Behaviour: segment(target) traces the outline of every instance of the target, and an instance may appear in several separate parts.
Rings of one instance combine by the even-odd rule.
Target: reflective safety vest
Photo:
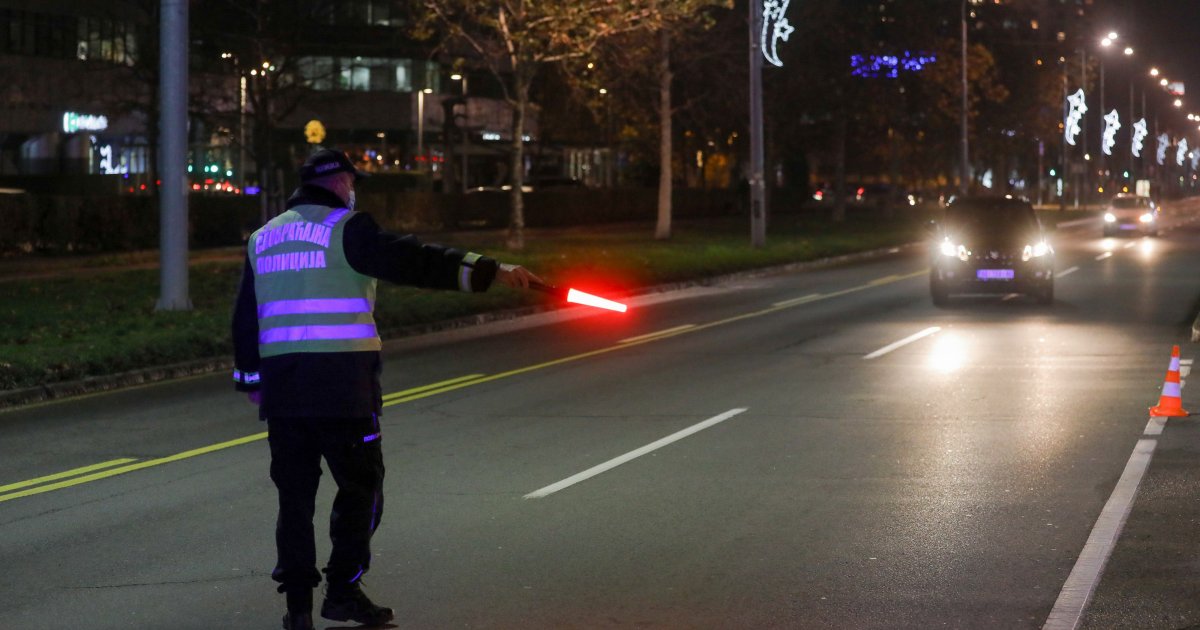
[[[356,213],[344,208],[331,208],[319,205],[301,205],[293,208],[276,217],[250,236],[248,252],[254,275],[259,331],[259,355],[264,357],[303,352],[335,352],[378,351],[382,347],[373,316],[377,280],[354,271],[346,259],[342,238],[346,223]]]

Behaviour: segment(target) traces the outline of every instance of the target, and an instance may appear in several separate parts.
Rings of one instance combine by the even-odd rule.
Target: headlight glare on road
[[[1140,221],[1143,223],[1149,223],[1153,222],[1155,218],[1152,213],[1146,213],[1140,216]]]
[[[1109,213],[1105,213],[1104,217],[1104,221],[1108,223],[1112,223],[1116,222],[1116,216],[1110,212]]]
[[[957,248],[948,238],[941,243],[940,248],[941,253],[945,256],[952,257],[957,255]]]

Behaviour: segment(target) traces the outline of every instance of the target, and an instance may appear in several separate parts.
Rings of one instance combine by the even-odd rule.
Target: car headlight
[[[956,245],[946,238],[940,245],[940,250],[941,254],[947,257],[956,257],[964,262],[968,261],[971,253],[963,244]]]
[[[1023,248],[1022,257],[1022,261],[1027,261],[1033,258],[1039,258],[1047,255],[1050,251],[1050,246],[1045,241],[1041,241],[1032,245],[1027,245]]]
[[[1110,212],[1104,214],[1104,221],[1108,223],[1113,223],[1117,221],[1115,215]]]
[[[1152,213],[1146,213],[1140,216],[1140,221],[1143,223],[1151,223],[1156,219]]]

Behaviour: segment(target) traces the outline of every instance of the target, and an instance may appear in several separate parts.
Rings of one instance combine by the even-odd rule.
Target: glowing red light
[[[627,306],[623,304],[580,291],[572,288],[567,293],[567,301],[573,303],[620,312],[627,312]]]

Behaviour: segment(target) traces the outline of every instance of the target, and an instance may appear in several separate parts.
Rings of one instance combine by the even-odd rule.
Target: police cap
[[[346,155],[341,151],[330,149],[321,149],[310,155],[300,169],[299,174],[302,182],[308,182],[318,178],[337,173],[344,172],[353,174],[356,181],[368,177],[368,174],[358,170]]]

